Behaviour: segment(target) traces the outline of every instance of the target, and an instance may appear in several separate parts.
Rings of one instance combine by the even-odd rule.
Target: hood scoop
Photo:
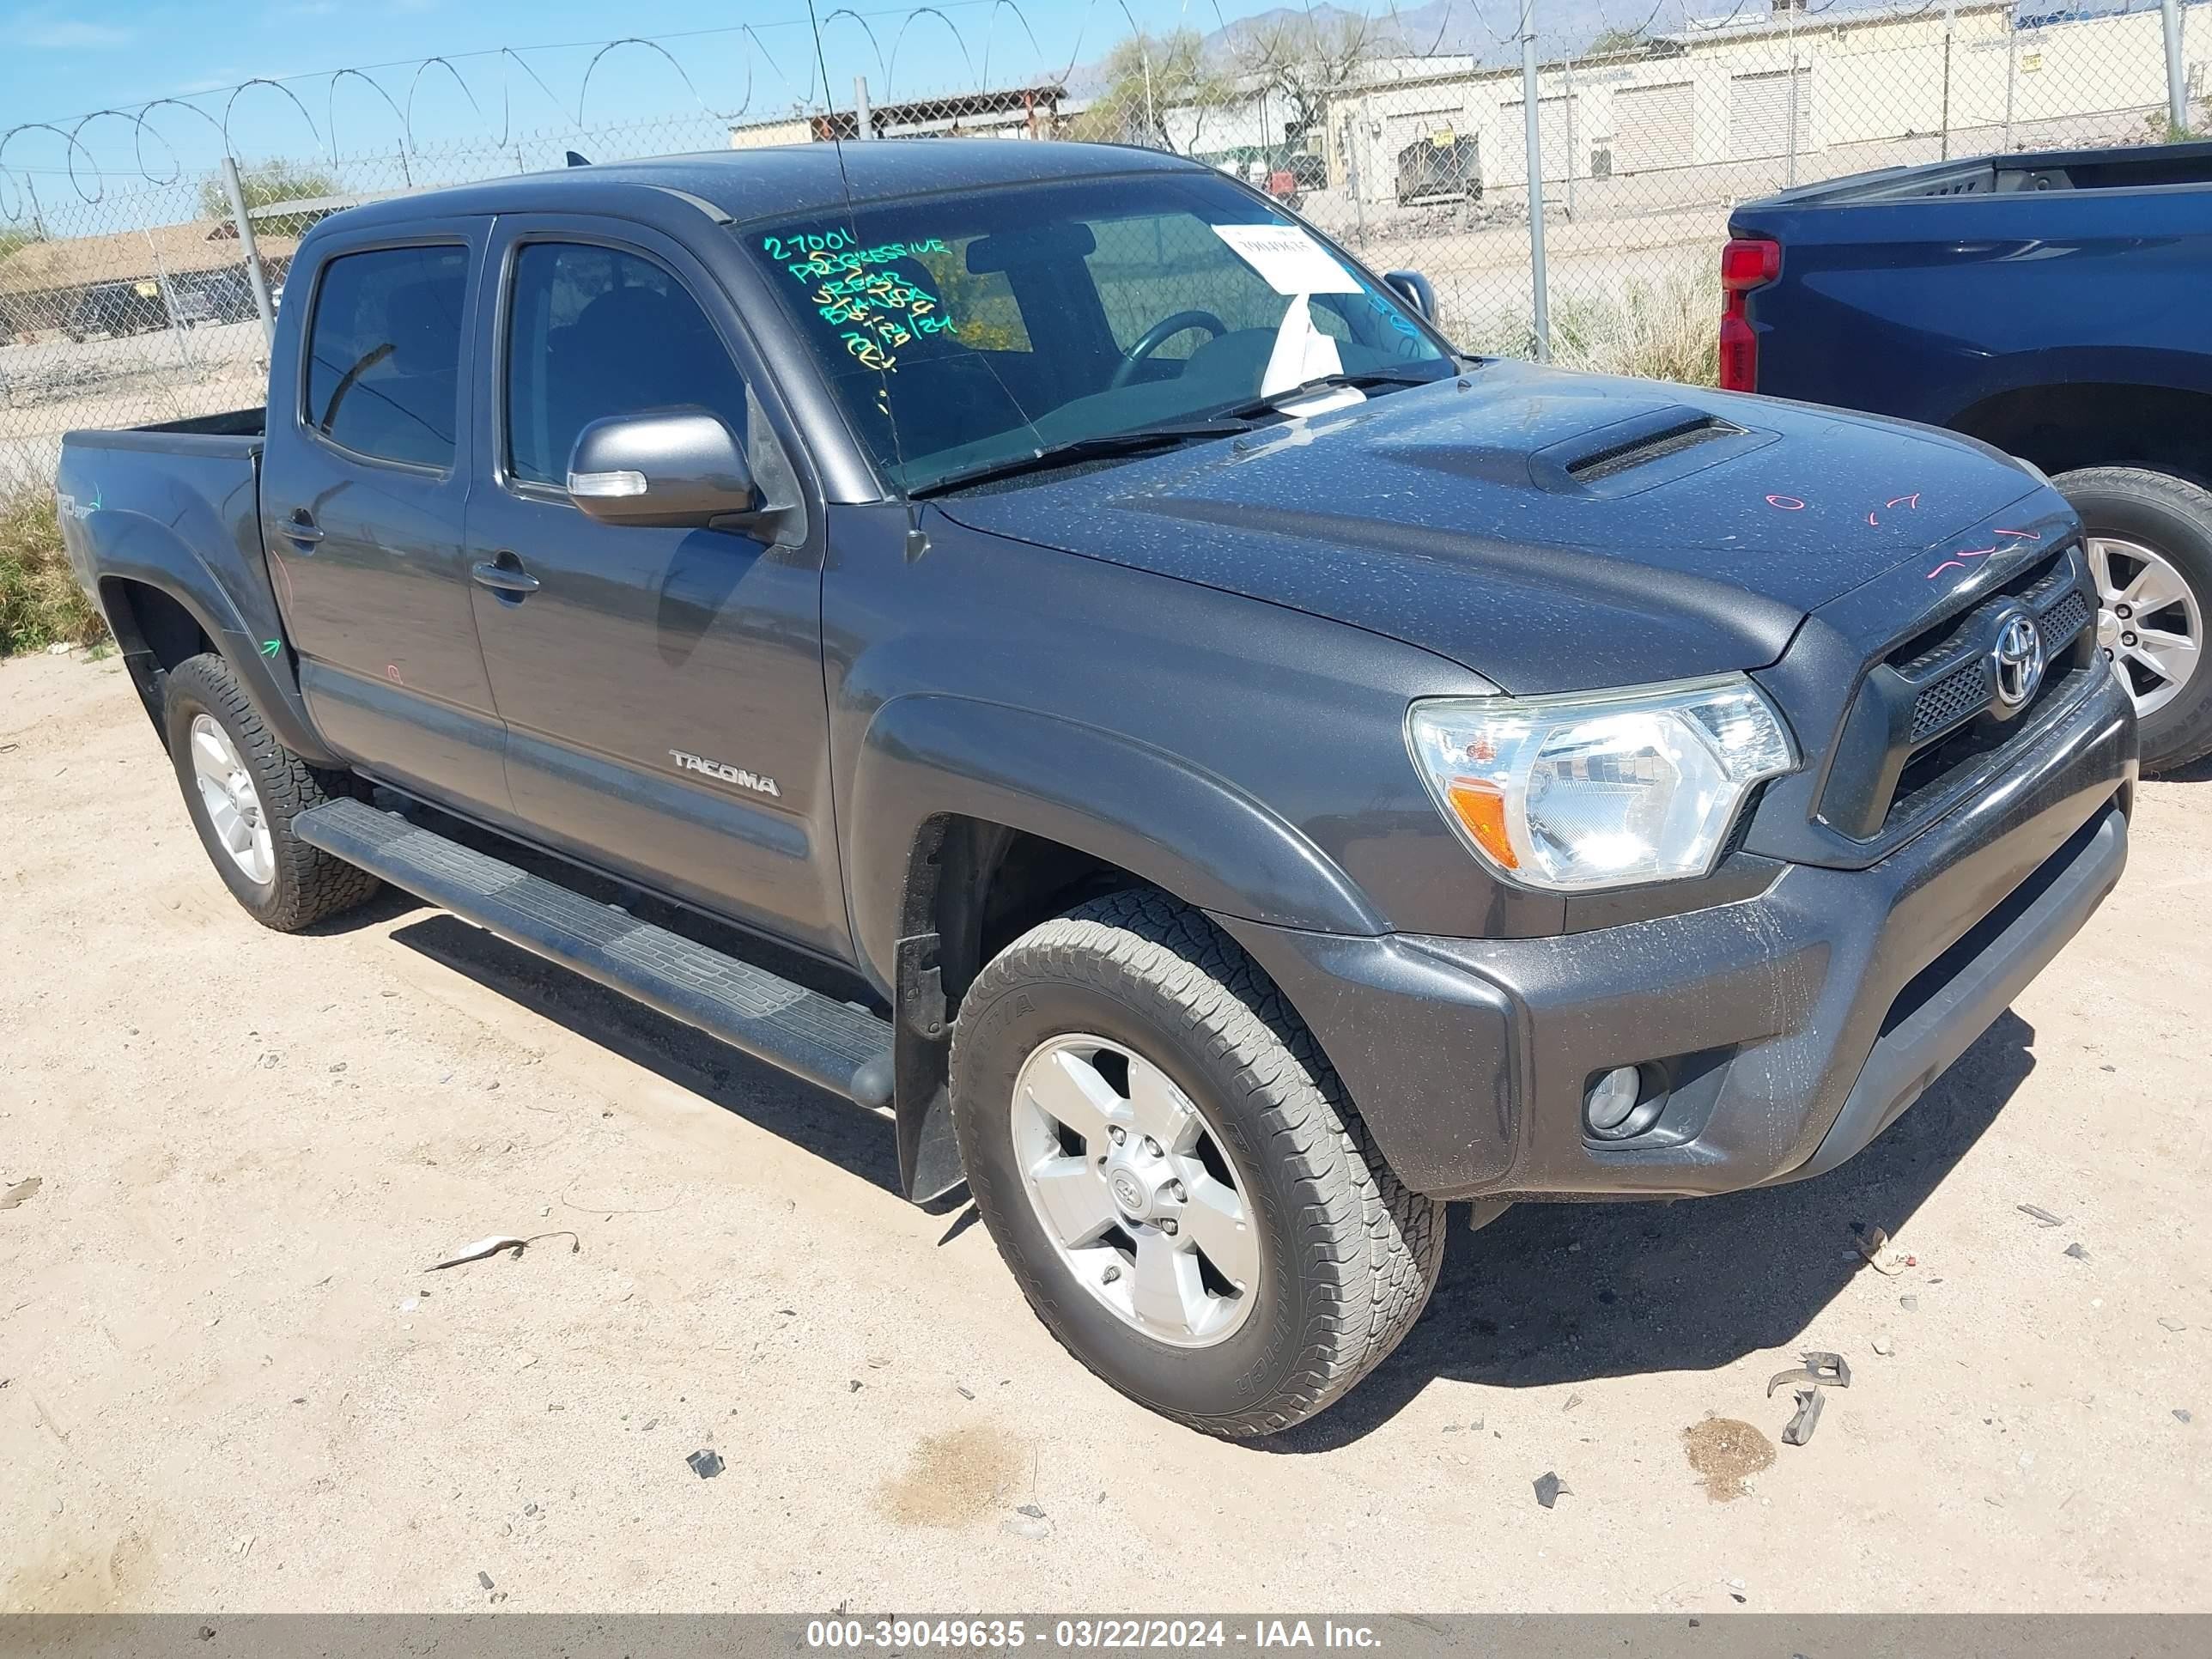
[[[1743,427],[1706,411],[1683,404],[1655,409],[1581,434],[1535,452],[1528,458],[1530,477],[1540,488],[1559,494],[1609,498],[1635,494],[1763,447],[1780,435]]]

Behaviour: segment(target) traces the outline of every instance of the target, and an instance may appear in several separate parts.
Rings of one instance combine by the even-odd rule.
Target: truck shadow
[[[1254,1444],[1263,1450],[1295,1455],[1331,1450],[1364,1437],[1438,1378],[1492,1389],[1533,1388],[1662,1371],[1711,1370],[1767,1349],[1790,1363],[1823,1310],[1865,1266],[1852,1248],[1855,1223],[1896,1234],[1992,1122],[2034,1067],[2033,1029],[2009,1011],[1896,1124],[1857,1157],[1821,1178],[1767,1189],[1673,1204],[1528,1205],[1516,1207],[1481,1232],[1470,1232],[1455,1207],[1443,1275],[1425,1316],[1395,1353],[1341,1402],[1305,1426]],[[1463,1402],[1479,1418],[1482,1396],[1468,1393]]]
[[[896,1195],[901,1192],[895,1142],[888,1118],[823,1091],[556,964],[550,963],[441,910],[392,932],[393,940],[676,1085]],[[792,963],[778,962],[775,970],[799,978]]]

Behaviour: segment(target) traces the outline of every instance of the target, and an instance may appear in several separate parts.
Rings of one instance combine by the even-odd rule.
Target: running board
[[[891,1024],[558,885],[359,800],[339,798],[311,809],[293,821],[298,837],[515,945],[702,1030],[748,1054],[872,1109],[888,1108],[892,1096]]]

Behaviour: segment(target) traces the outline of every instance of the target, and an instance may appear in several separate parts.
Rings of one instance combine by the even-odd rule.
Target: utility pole
[[[274,312],[235,161],[226,153],[222,162],[222,176],[232,210],[253,300],[264,329],[264,346],[273,344]]]
[[[1950,102],[1953,40],[1955,20],[1955,0],[1947,0],[1945,13],[1945,31],[1943,40],[1940,160],[1948,160],[1951,135]]]
[[[1549,362],[1550,341],[1545,240],[1537,43],[1534,27],[1534,0],[1522,0],[1522,49],[1533,304],[1532,319],[1535,354],[1538,362]]]
[[[2179,142],[2189,130],[2187,89],[2183,57],[2183,40],[2180,0],[2161,0],[2172,138]]]
[[[854,82],[856,138],[862,141],[875,138],[867,82],[864,75],[855,75]]]

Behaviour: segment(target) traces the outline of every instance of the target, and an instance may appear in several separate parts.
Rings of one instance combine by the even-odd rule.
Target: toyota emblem
[[[1999,705],[2006,710],[2018,709],[2035,695],[2046,669],[2045,647],[2035,621],[2024,615],[2014,615],[2002,624],[1991,654]]]

